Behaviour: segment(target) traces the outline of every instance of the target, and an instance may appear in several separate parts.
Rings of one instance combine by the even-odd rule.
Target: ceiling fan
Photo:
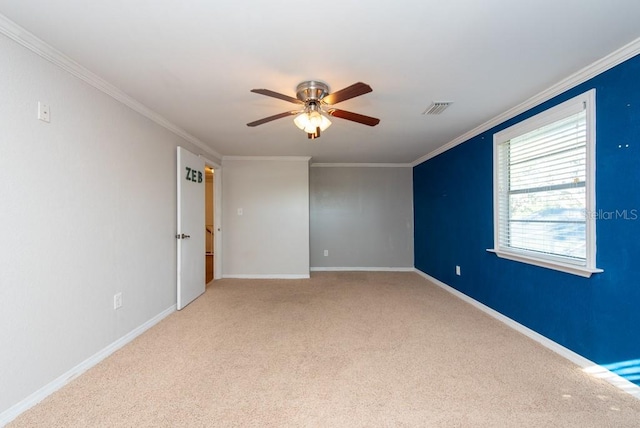
[[[376,118],[334,108],[330,106],[346,100],[372,92],[372,88],[367,84],[359,82],[333,93],[329,93],[328,84],[318,81],[311,80],[300,83],[296,89],[296,98],[266,89],[252,89],[251,92],[276,98],[296,104],[302,105],[300,109],[285,112],[264,118],[248,123],[247,126],[254,127],[271,121],[290,116],[296,115],[294,122],[298,128],[306,132],[309,139],[319,138],[321,132],[327,129],[332,123],[327,116],[337,117],[370,126],[375,126],[381,121]]]

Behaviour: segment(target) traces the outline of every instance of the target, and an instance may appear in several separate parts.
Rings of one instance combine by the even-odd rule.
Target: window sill
[[[604,272],[603,269],[585,267],[540,259],[533,258],[522,255],[500,251],[493,249],[487,249],[488,252],[495,253],[498,257],[510,260],[529,264],[559,271],[588,278],[594,273],[600,273]]]

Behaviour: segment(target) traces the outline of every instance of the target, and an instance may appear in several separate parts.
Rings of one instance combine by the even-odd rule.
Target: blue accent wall
[[[640,360],[640,56],[636,56],[574,88],[443,153],[414,167],[415,267],[573,351],[601,365]],[[493,248],[493,156],[492,149],[494,133],[592,88],[596,88],[596,199],[597,267],[604,269],[603,273],[586,278],[499,258],[485,249]],[[455,265],[461,265],[461,277],[455,274]],[[629,380],[638,383],[637,376],[628,376]]]

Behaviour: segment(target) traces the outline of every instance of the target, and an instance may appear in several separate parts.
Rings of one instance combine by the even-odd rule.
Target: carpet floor
[[[212,282],[205,294],[181,311],[176,312],[12,422],[9,427],[443,427],[640,427],[640,400],[584,373],[582,369],[413,273],[326,272],[313,274],[310,280],[250,280],[226,279]]]

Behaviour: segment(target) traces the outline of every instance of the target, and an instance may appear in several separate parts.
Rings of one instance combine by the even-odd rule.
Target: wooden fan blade
[[[291,97],[283,94],[266,89],[252,89],[251,92],[280,99],[283,100],[293,103],[300,104],[304,104],[304,102],[296,98]]]
[[[332,105],[373,91],[369,85],[359,82],[321,98],[324,103]]]
[[[268,122],[286,117],[297,114],[300,112],[298,111],[289,111],[291,112],[286,112],[271,116],[260,119],[253,122],[248,123],[247,126],[252,127],[254,127]]]
[[[328,114],[332,116],[352,121],[366,125],[371,126],[376,126],[380,121],[380,119],[359,114],[343,110],[335,109],[329,109]]]

